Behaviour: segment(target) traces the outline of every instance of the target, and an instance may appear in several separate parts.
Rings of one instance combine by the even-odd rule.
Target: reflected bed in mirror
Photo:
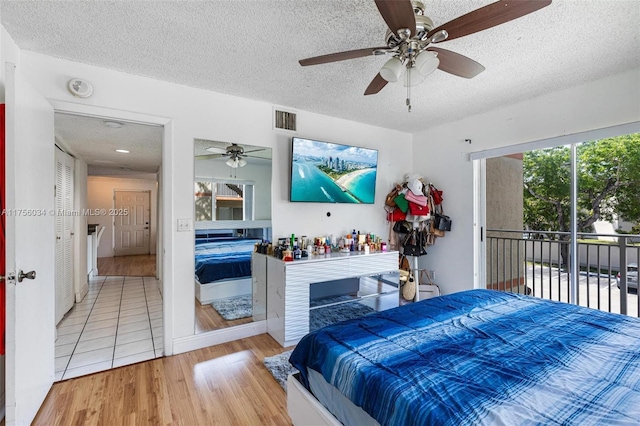
[[[256,244],[264,239],[271,239],[271,148],[195,139],[195,146],[195,257],[195,333],[207,332],[266,319],[266,288],[257,288],[251,274],[251,255]]]

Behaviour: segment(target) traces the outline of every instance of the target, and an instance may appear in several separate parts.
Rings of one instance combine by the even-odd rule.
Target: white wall
[[[473,168],[469,153],[619,125],[640,120],[640,68],[630,71],[528,100],[509,106],[423,131],[414,135],[414,170],[429,178],[440,189],[444,191],[446,213],[452,217],[453,223],[452,231],[429,250],[429,254],[421,259],[421,266],[434,270],[443,293],[449,293],[473,288],[473,272],[474,258],[473,235],[480,230],[473,226]],[[465,143],[464,139],[471,139],[471,144]]]
[[[125,190],[151,191],[150,200],[150,253],[155,255],[156,251],[157,241],[156,236],[158,224],[157,215],[157,184],[155,180],[128,178],[123,178],[96,176],[89,176],[87,180],[87,207],[92,210],[103,209],[107,211],[114,208],[114,191]],[[106,228],[101,238],[98,248],[98,257],[114,257],[114,231],[113,216],[105,215],[88,217],[88,223],[97,224]]]
[[[88,292],[87,248],[88,220],[88,216],[76,216],[74,224],[74,233],[76,237],[74,247],[74,281],[75,301],[80,302]],[[87,163],[79,159],[75,159],[74,166],[74,209],[77,211],[82,211],[87,208]]]
[[[165,331],[165,336],[176,338],[194,335],[193,232],[176,232],[177,219],[194,217],[193,187],[194,167],[193,139],[197,138],[271,147],[273,151],[272,198],[272,220],[274,237],[291,234],[321,235],[346,232],[354,227],[384,236],[388,231],[383,207],[384,197],[394,182],[400,180],[405,172],[405,165],[412,152],[412,135],[400,132],[298,110],[299,136],[333,142],[363,146],[379,150],[379,163],[375,205],[289,204],[288,189],[291,135],[272,130],[273,105],[159,81],[24,51],[22,55],[23,71],[38,90],[52,102],[71,102],[85,108],[96,107],[113,110],[114,118],[119,113],[137,113],[167,118],[163,151],[163,184],[167,189],[163,203],[165,249],[163,281],[171,292],[165,295],[171,306],[164,313],[172,328]],[[73,77],[85,78],[94,85],[94,94],[88,99],[74,99],[66,90],[66,82]]]
[[[235,170],[234,178],[230,178],[230,168],[226,165],[224,161],[214,160],[195,160],[195,176],[223,179],[231,181],[235,179],[255,182],[254,189],[254,220],[270,220],[272,207],[271,201],[272,173],[272,165],[268,162],[261,162],[260,164],[250,163],[243,167]]]

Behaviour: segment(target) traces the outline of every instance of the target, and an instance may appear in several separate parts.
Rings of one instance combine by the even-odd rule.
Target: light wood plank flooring
[[[97,259],[98,267],[99,276],[148,276],[146,277],[156,276],[156,255],[133,255],[129,256],[103,257]]]
[[[227,321],[209,304],[202,305],[195,299],[195,333],[197,334],[224,328],[235,326],[252,322],[252,318],[251,317]]]
[[[266,334],[181,354],[118,368],[92,375],[55,383],[32,425],[259,425],[292,425],[286,411],[286,394],[262,363],[264,357],[280,353],[286,350]]]

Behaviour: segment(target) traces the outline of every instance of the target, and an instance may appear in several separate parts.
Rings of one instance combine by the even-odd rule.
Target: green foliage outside
[[[195,182],[195,221],[208,221],[213,220],[212,215],[212,182]]]
[[[593,232],[592,225],[596,220],[611,220],[614,213],[631,222],[640,222],[640,133],[582,143],[577,147],[578,167],[578,232]],[[571,181],[570,158],[570,147],[556,147],[524,153],[523,165],[524,171],[524,223],[527,228],[535,230],[570,232],[570,185]]]

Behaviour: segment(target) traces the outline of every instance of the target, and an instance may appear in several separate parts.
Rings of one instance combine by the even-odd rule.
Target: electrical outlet
[[[429,270],[429,273],[431,277],[431,279],[435,281],[436,280],[435,275],[435,271],[433,270]]]
[[[191,230],[191,220],[189,219],[178,219],[177,222],[177,231],[180,232],[186,232]]]

